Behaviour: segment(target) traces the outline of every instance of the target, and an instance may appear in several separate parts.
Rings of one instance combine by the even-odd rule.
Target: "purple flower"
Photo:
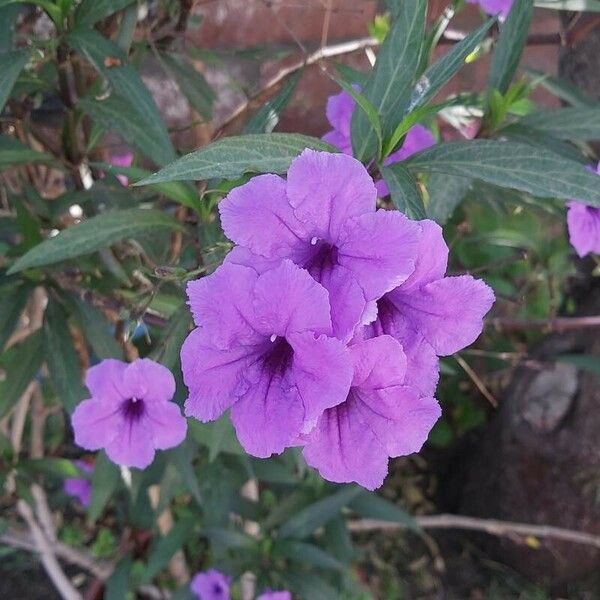
[[[167,368],[148,359],[136,359],[130,364],[108,358],[88,370],[85,383],[91,394],[91,398],[80,403],[71,417],[77,445],[90,450],[104,448],[109,458],[117,464],[145,469],[153,460],[156,449],[167,449],[178,445],[185,439],[187,424],[176,404],[169,401],[175,393],[175,382],[172,374]]]
[[[444,241],[441,228],[433,221],[425,220],[420,222],[423,232],[414,272],[404,283],[385,295],[377,302],[378,318],[362,332],[364,337],[388,334],[400,341],[408,358],[409,363],[407,382],[416,387],[425,395],[433,393],[438,377],[436,356],[450,355],[473,343],[482,331],[484,317],[494,303],[494,295],[490,287],[469,275],[445,277],[448,255],[448,248]]]
[[[373,182],[362,164],[350,156],[305,150],[290,166],[286,180],[276,175],[262,175],[231,191],[219,206],[223,228],[226,235],[239,246],[228,256],[227,261],[250,266],[259,271],[272,267],[283,258],[288,258],[308,271],[329,293],[334,336],[346,341],[351,338],[357,326],[372,321],[374,317],[374,301],[406,280],[413,270],[416,250],[420,236],[420,226],[397,211],[375,210],[376,194]]]
[[[124,154],[114,155],[110,156],[109,161],[112,164],[119,167],[128,167],[132,165],[133,159],[133,154],[130,152]],[[129,181],[127,176],[119,174],[116,176],[121,185],[127,187]]]
[[[292,594],[288,591],[265,591],[255,599],[258,600],[292,600]]]
[[[346,90],[329,97],[326,110],[327,118],[333,129],[324,135],[322,139],[333,145],[342,152],[349,155],[353,154],[351,138],[351,125],[352,115],[356,104],[354,99]],[[389,155],[384,161],[385,166],[404,160],[413,154],[434,145],[436,141],[432,133],[425,126],[417,124],[408,131],[400,149]],[[389,194],[389,190],[384,180],[379,180],[374,183],[379,197],[384,197]],[[360,91],[360,86],[352,85],[356,91]]]
[[[600,208],[589,206],[583,203],[576,201],[572,201],[568,203],[567,222],[570,240],[578,255],[582,257],[589,253],[600,254]],[[600,163],[597,164],[596,172],[600,175]]]
[[[190,587],[192,592],[196,595],[199,600],[230,600],[230,586],[233,578],[213,569],[202,572],[196,573],[192,580]]]
[[[77,498],[81,504],[85,507],[89,506],[91,499],[91,483],[89,479],[81,477],[79,478],[69,478],[65,479],[63,486],[65,493],[72,497]],[[94,466],[82,460],[76,460],[74,463],[80,471],[90,474],[94,472]]]
[[[406,385],[407,360],[398,341],[386,334],[350,345],[349,350],[353,360],[354,374],[350,390],[345,402],[327,410],[319,420],[317,425],[307,437],[303,454],[308,464],[316,468],[325,479],[336,482],[355,482],[371,490],[381,486],[388,471],[388,458],[400,456],[419,451],[426,440],[429,432],[441,414],[440,406],[433,397],[422,397],[416,389]]]
[[[508,16],[514,0],[467,0],[468,3],[475,4],[479,4],[483,11],[490,15],[500,15],[504,19]]]
[[[306,272],[287,260],[283,260],[275,267],[260,274],[251,268],[226,262],[211,275],[188,284],[189,301],[197,328],[188,336],[181,349],[182,371],[190,393],[185,405],[186,414],[204,422],[214,420],[231,407],[231,418],[242,446],[251,454],[262,458],[281,452],[296,441],[300,434],[310,431],[323,411],[344,401],[353,375],[349,356],[341,341],[331,337],[330,308],[327,291]],[[273,217],[255,233],[276,233]],[[267,235],[263,235],[263,244],[267,244]]]

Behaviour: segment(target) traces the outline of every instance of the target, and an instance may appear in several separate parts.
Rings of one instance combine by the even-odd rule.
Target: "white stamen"
[[[277,337],[277,336],[275,333],[270,336],[270,340],[272,343],[276,341]]]
[[[311,239],[310,243],[312,246],[316,245],[319,240],[316,236]]]

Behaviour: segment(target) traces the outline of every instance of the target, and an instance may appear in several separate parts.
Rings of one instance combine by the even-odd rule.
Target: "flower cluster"
[[[567,222],[570,240],[578,255],[582,257],[590,253],[600,254],[600,208],[590,206],[578,201],[570,201],[568,205]],[[600,176],[600,161],[595,170]]]
[[[72,424],[77,445],[89,450],[104,448],[109,458],[117,464],[131,467],[144,468],[153,461],[156,449],[167,449],[178,445],[185,439],[187,424],[177,405],[170,401],[175,392],[175,383],[172,373],[165,367],[148,359],[138,359],[129,364],[113,359],[107,359],[87,370],[85,383],[91,394],[91,398],[80,403],[72,415]]]
[[[273,175],[260,175],[232,191],[219,205],[223,231],[236,245],[213,275],[188,283],[189,302],[197,328],[187,337],[181,352],[183,376],[189,391],[185,413],[202,421],[215,420],[228,409],[241,444],[251,454],[264,458],[295,445],[303,445],[306,460],[326,478],[338,482],[355,481],[372,490],[381,484],[386,474],[388,458],[419,451],[441,410],[433,396],[438,377],[438,355],[452,353],[473,341],[481,331],[483,317],[494,301],[490,288],[469,276],[444,277],[448,251],[438,226],[430,221],[413,222],[398,211],[376,210],[376,186],[363,165],[350,156],[306,150],[291,163],[286,179]]]
[[[230,600],[230,588],[233,578],[214,569],[211,569],[206,571],[197,573],[193,578],[191,584],[190,589],[199,600]],[[256,600],[291,600],[291,593],[287,591],[266,591],[256,597]]]
[[[329,97],[326,109],[326,115],[332,129],[321,138],[331,144],[345,154],[352,156],[351,125],[352,118],[356,105],[354,98],[346,90]],[[436,141],[432,133],[422,125],[415,125],[407,132],[401,147],[387,157],[384,161],[385,166],[407,159],[413,154],[434,145]],[[384,180],[378,179],[375,183],[378,196],[382,198],[389,195],[389,190]],[[359,85],[352,85],[356,91],[360,91]]]

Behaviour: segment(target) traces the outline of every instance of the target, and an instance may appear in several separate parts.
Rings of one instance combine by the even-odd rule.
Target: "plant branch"
[[[591,546],[600,549],[600,536],[578,531],[547,525],[538,525],[492,519],[487,519],[449,514],[441,514],[415,517],[417,524],[424,529],[457,529],[477,531],[489,534],[498,537],[513,537],[518,536],[558,540],[578,544]],[[353,521],[348,524],[350,531],[359,532],[383,530],[395,530],[405,528],[404,524],[366,519]]]

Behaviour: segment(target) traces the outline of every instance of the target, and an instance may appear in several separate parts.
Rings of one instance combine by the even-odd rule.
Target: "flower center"
[[[122,404],[121,409],[123,414],[125,418],[132,421],[136,421],[140,419],[143,415],[145,411],[144,402],[140,399],[134,397],[125,400]]]
[[[335,246],[325,241],[313,238],[310,243],[314,250],[304,266],[314,278],[320,281],[325,273],[332,270],[338,263],[338,248]]]
[[[268,349],[263,358],[264,367],[271,375],[275,375],[284,373],[290,365],[293,355],[293,349],[286,339],[282,337],[277,337],[273,340],[271,336],[272,346]]]
[[[213,586],[213,594],[216,596],[221,596],[223,593],[223,589],[220,583],[215,583]]]

